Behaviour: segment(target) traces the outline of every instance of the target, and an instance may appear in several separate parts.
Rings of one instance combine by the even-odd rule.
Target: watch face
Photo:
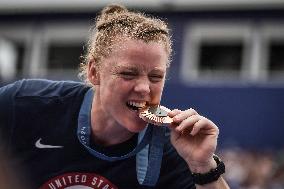
[[[149,123],[160,126],[163,125],[169,124],[173,122],[172,118],[171,118],[168,116],[167,115],[170,110],[170,109],[167,108],[163,106],[159,105],[157,106],[150,106],[145,108],[141,110],[140,109],[139,116],[140,118]]]

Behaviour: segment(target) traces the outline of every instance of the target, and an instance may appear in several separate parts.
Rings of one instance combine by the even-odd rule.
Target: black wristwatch
[[[221,174],[225,173],[225,165],[220,159],[217,155],[214,154],[213,157],[217,164],[217,167],[215,169],[211,169],[209,172],[205,173],[192,173],[193,179],[195,184],[202,185],[208,184],[217,180],[218,180]]]

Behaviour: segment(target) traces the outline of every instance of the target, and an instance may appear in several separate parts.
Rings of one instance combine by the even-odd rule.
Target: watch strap
[[[222,162],[218,156],[214,154],[213,157],[213,158],[216,162],[217,163],[217,167],[213,169],[206,173],[192,173],[193,179],[195,184],[202,185],[208,184],[212,182],[217,181],[222,174],[225,173],[225,166],[224,162]]]

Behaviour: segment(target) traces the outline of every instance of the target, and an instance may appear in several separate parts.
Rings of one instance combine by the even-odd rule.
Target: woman
[[[104,8],[96,23],[95,32],[90,41],[85,63],[81,68],[81,75],[92,88],[75,82],[56,82],[44,80],[22,80],[0,89],[1,125],[5,133],[4,137],[13,147],[12,151],[17,157],[16,161],[24,165],[26,173],[33,181],[35,188],[120,188],[196,188],[228,188],[221,175],[224,171],[223,163],[214,155],[217,143],[218,129],[214,123],[198,114],[195,110],[191,109],[183,111],[176,109],[167,113],[174,120],[166,128],[152,125],[145,122],[139,115],[140,110],[146,107],[159,105],[161,98],[167,70],[170,64],[171,48],[171,40],[167,26],[163,21],[148,17],[142,14],[131,12],[119,5],[111,5]],[[164,137],[169,130],[170,140]]]

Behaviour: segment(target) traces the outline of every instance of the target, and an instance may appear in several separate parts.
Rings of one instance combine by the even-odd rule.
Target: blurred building
[[[0,85],[21,78],[31,78],[66,79],[77,80],[77,68],[81,61],[80,56],[84,54],[85,46],[95,17],[99,10],[107,4],[113,2],[121,3],[130,8],[153,14],[168,21],[172,30],[174,45],[174,53],[172,67],[168,75],[168,81],[164,94],[163,103],[171,108],[177,107],[181,109],[189,107],[195,108],[218,124],[222,131],[220,137],[220,146],[224,147],[234,145],[250,148],[280,148],[284,146],[282,139],[284,129],[284,0],[177,0],[173,1],[165,0],[147,0],[141,1],[135,0],[111,1],[75,0],[67,1],[51,0],[47,1],[23,0],[0,0]]]

